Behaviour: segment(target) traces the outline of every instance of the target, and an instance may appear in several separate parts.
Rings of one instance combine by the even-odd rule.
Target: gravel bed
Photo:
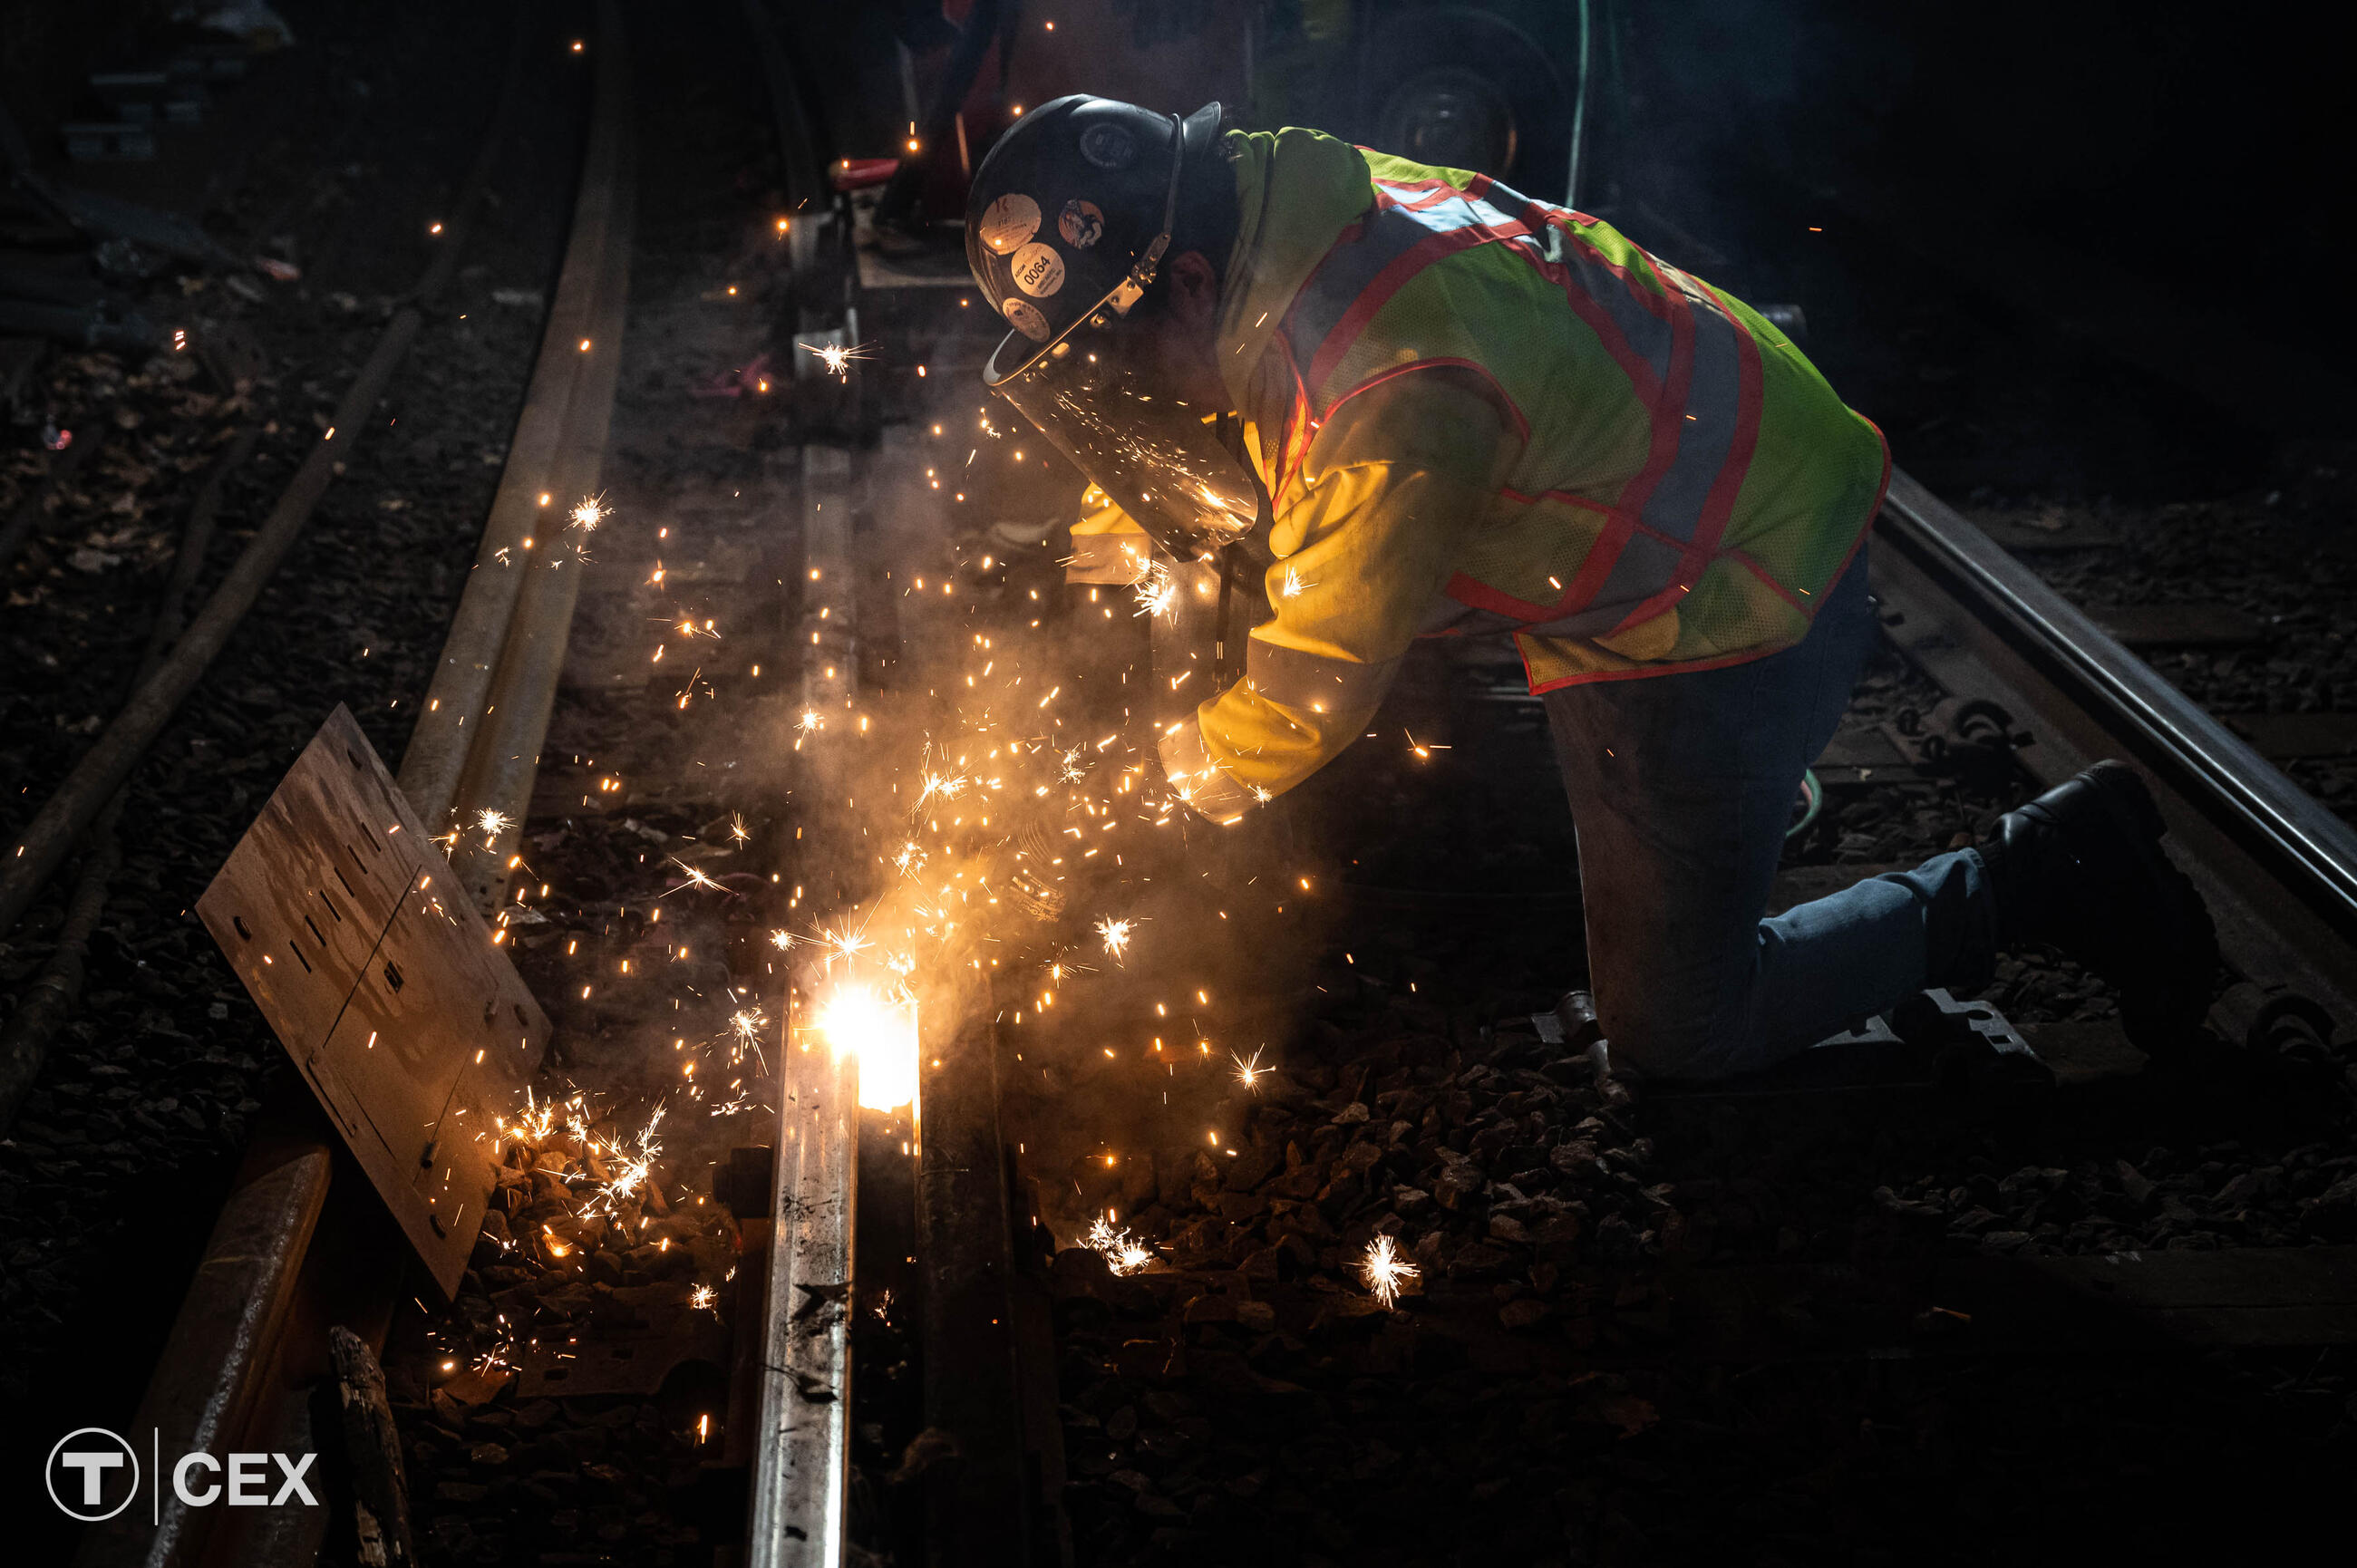
[[[1017,1080],[1017,1119],[1039,1137],[1061,1122],[1135,1128],[1118,1165],[1092,1150],[1031,1172],[1044,1213],[1113,1216],[1146,1271],[1116,1278],[1068,1217],[1054,1269],[1070,1511],[1082,1563],[1223,1560],[1241,1550],[1300,1563],[1655,1562],[1737,1549],[1758,1560],[1985,1561],[1987,1551],[2075,1538],[2092,1496],[2122,1541],[2164,1541],[2143,1518],[2204,1477],[2191,1454],[2235,1444],[2237,1483],[2287,1510],[2357,1442],[2348,1352],[2154,1354],[2124,1361],[1724,1364],[1682,1356],[1658,1283],[1664,1271],[1786,1264],[1878,1271],[1939,1257],[2097,1255],[2344,1241],[2357,1237],[2357,1121],[2347,1062],[2263,1061],[2220,1045],[2159,1062],[2126,1050],[2106,988],[2050,952],[2007,954],[1986,994],[2036,1042],[2105,1038],[2126,1060],[2019,1112],[1925,1098],[1899,1115],[1843,1102],[1712,1107],[1598,1079],[1588,1062],[1542,1042],[1529,1017],[1579,979],[1577,912],[1530,897],[1485,910],[1448,897],[1573,886],[1567,819],[1535,713],[1463,703],[1445,670],[1410,676],[1364,742],[1306,791],[1290,824],[1336,880],[1412,896],[1344,912],[1318,948],[1254,1081],[1190,1105],[1214,1143],[1168,1112],[1124,1112],[1125,1082],[1092,1048],[1111,1028],[1102,1012],[1021,1045],[1053,1073]],[[1791,876],[1909,862],[1974,839],[2030,788],[2002,757],[1838,787],[1786,857]],[[1944,696],[1886,652],[1861,682],[1846,727],[1867,731]],[[1382,1238],[1417,1273],[1386,1310],[1361,1268]],[[1394,743],[1402,727],[1454,743],[1423,762]]]
[[[383,429],[364,440],[258,606],[134,778],[123,832],[125,861],[91,946],[85,992],[0,1156],[0,1208],[11,1219],[0,1294],[0,1332],[16,1349],[0,1381],[11,1402],[70,1402],[91,1420],[127,1422],[257,1108],[286,1074],[281,1052],[190,908],[257,808],[335,702],[347,703],[387,760],[396,760],[472,555],[538,332],[537,308],[498,305],[494,288],[534,299],[566,199],[534,183],[564,148],[516,147],[493,182],[503,202],[479,229],[460,279],[392,385]],[[391,10],[358,12],[311,35],[304,59],[327,82],[276,140],[251,151],[245,180],[213,217],[225,244],[296,258],[302,281],[262,285],[164,267],[147,281],[156,311],[186,300],[197,352],[135,360],[94,352],[54,355],[41,372],[48,408],[85,439],[103,426],[108,443],[61,493],[8,579],[0,653],[0,768],[8,828],[21,827],[123,701],[184,512],[218,450],[241,421],[263,425],[255,454],[229,481],[218,540],[191,604],[211,589],[292,473],[379,330],[390,294],[411,285],[428,259],[420,237],[474,155],[480,120],[449,107],[488,103],[506,54],[504,16],[402,13],[458,56],[382,46]],[[14,993],[48,960],[71,866],[0,949],[0,990]],[[12,431],[5,469],[21,487],[36,470],[35,427]],[[328,115],[358,112],[365,162],[339,150]],[[284,211],[288,188],[314,198]]]

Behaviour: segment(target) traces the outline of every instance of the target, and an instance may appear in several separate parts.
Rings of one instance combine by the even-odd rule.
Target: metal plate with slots
[[[454,876],[348,711],[339,705],[294,765],[197,905],[199,913],[445,1294],[456,1291],[497,1177],[493,1115],[512,1108],[546,1044],[549,1024]]]

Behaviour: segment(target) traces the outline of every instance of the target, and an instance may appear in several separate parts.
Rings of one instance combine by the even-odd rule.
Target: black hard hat
[[[1103,306],[1125,315],[1152,279],[1168,243],[1182,164],[1203,167],[1220,136],[1222,112],[1215,102],[1183,118],[1107,99],[1071,94],[1025,114],[992,148],[971,182],[964,238],[970,269],[991,303],[1016,330],[994,357],[999,374],[1014,372]]]

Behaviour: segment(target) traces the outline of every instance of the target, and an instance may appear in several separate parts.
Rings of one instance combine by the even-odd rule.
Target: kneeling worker
[[[1360,150],[1311,130],[1223,134],[1217,104],[1183,118],[1107,100],[1069,96],[1028,113],[990,152],[974,180],[965,237],[974,278],[1012,328],[985,373],[1123,511],[1178,557],[1261,568],[1275,618],[1251,630],[1241,678],[1162,736],[1161,762],[1194,810],[1225,822],[1298,783],[1362,733],[1411,638],[1510,633],[1547,709],[1577,829],[1591,983],[1616,1067],[1655,1077],[1709,1078],[1766,1066],[1927,987],[1983,984],[2000,948],[2051,942],[2118,985],[2132,1036],[2156,1049],[2194,1029],[2208,1002],[2216,950],[2206,910],[2158,846],[2163,826],[2142,780],[2123,764],[2104,763],[2003,818],[1992,840],[1762,919],[1801,775],[1832,737],[1875,634],[1862,545],[1889,474],[1885,443],[1770,321],[1588,216],[1532,200],[1486,177]]]

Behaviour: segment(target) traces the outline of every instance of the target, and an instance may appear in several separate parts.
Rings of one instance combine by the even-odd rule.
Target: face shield
[[[1003,344],[985,374],[988,384],[1029,419],[1081,471],[1173,555],[1201,560],[1250,533],[1260,515],[1260,491],[1253,478],[1220,440],[1214,420],[1178,403],[1135,370],[1116,334],[1083,328],[1051,345],[1020,370],[1001,379],[998,367],[1009,346]]]
[[[1248,535],[1262,514],[1261,487],[1222,441],[1213,417],[1176,402],[1153,376],[1141,335],[1122,330],[1121,322],[1151,283],[1170,241],[1185,156],[1182,132],[1172,136],[1174,152],[1160,232],[1122,282],[1061,333],[1042,344],[1019,330],[1003,339],[984,372],[986,385],[1018,409],[1060,451],[1169,553],[1182,559],[1205,559]]]

